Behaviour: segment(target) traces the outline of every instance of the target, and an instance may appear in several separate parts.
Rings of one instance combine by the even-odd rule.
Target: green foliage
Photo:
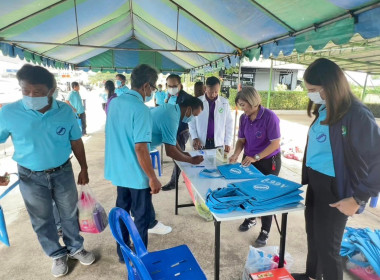
[[[306,110],[309,99],[306,92],[301,91],[279,91],[273,92],[272,90],[270,97],[270,104],[269,108],[275,110]],[[229,101],[231,108],[235,108],[235,100],[237,93],[237,89],[230,89],[230,94]],[[262,101],[262,105],[266,107],[267,105],[268,91],[259,91]]]
[[[112,73],[108,72],[106,73],[98,72],[94,75],[89,77],[90,84],[96,84],[100,83],[101,85],[104,81],[111,80],[115,80],[116,73],[117,74],[119,73],[115,72]],[[128,74],[122,73],[126,76],[127,80],[127,82],[130,78],[130,74]]]

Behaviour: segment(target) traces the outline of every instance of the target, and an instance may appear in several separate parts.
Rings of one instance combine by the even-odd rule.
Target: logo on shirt
[[[220,113],[220,114],[224,112],[224,109],[223,108],[219,108],[218,112]]]
[[[262,138],[262,132],[261,131],[257,131],[255,134],[256,138]]]
[[[231,168],[230,171],[230,173],[236,174],[240,174],[243,172],[237,168]]]
[[[317,135],[316,140],[320,143],[321,143],[325,142],[327,138],[326,134],[322,133],[321,133]]]
[[[65,128],[61,126],[59,126],[56,130],[56,134],[59,135],[64,135],[66,131],[66,128]]]
[[[342,126],[342,135],[345,136],[347,135],[347,127],[343,125]]]
[[[263,191],[269,190],[269,186],[267,185],[255,185],[253,186],[254,190]]]

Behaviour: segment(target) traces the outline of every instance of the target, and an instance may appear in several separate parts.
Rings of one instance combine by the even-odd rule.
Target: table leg
[[[176,175],[175,178],[175,215],[178,215],[178,179]]]
[[[214,220],[215,232],[215,243],[214,250],[215,248],[214,264],[214,278],[215,280],[219,280],[220,264],[220,228],[221,222],[216,220]]]
[[[285,249],[286,241],[287,225],[287,221],[288,213],[284,213],[282,214],[281,229],[280,245],[279,252],[279,266],[277,267],[281,268],[284,267]]]

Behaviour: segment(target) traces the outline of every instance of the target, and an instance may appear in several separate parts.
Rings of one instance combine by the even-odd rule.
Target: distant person
[[[169,95],[167,103],[174,105],[178,104],[180,105],[188,98],[194,97],[182,90],[181,76],[174,74],[170,74],[166,80],[166,87]],[[186,144],[190,136],[188,124],[181,121],[178,124],[177,138],[177,142],[182,151],[185,151]],[[181,170],[178,166],[174,163],[173,173],[169,182],[161,188],[164,191],[168,191],[175,188],[175,180],[179,178]]]
[[[78,260],[84,265],[91,265],[95,260],[94,255],[83,248],[83,237],[79,234],[78,211],[77,207],[78,199],[78,193],[70,159],[71,152],[73,152],[79,163],[80,167],[77,183],[81,185],[88,184],[89,180],[84,146],[81,137],[81,133],[73,110],[66,104],[56,100],[52,97],[56,87],[54,75],[43,67],[26,64],[16,73],[23,95],[23,99],[5,106],[0,110],[0,143],[4,143],[11,136],[14,147],[13,159],[17,162],[21,193],[34,230],[40,244],[46,255],[54,262],[50,272],[57,278],[68,273],[67,257]],[[56,204],[63,231],[63,247],[60,243],[53,213],[53,201]],[[29,254],[29,258],[35,258],[39,255],[34,251]],[[19,247],[24,255],[26,249],[24,245]],[[0,178],[0,182],[4,183],[4,178]],[[13,271],[14,276],[19,272]]]
[[[105,90],[107,94],[107,101],[105,109],[106,113],[107,114],[108,114],[108,110],[110,102],[115,98],[117,97],[117,94],[115,92],[115,86],[113,81],[109,80],[105,82]]]
[[[206,94],[198,98],[203,102],[204,109],[200,115],[196,117],[189,124],[190,133],[193,140],[193,147],[195,150],[206,149],[212,149],[220,147],[227,153],[229,152],[233,139],[233,121],[230,109],[229,101],[223,97],[219,96],[220,86],[220,80],[216,77],[213,76],[206,79]]]
[[[194,96],[197,97],[203,96],[205,93],[205,87],[203,83],[204,82],[199,81],[194,84]]]
[[[126,76],[122,74],[118,74],[115,76],[116,82],[116,88],[115,92],[119,97],[122,94],[126,93],[129,89],[126,85]]]
[[[266,108],[261,105],[261,98],[258,92],[252,87],[244,87],[237,94],[235,102],[245,113],[240,116],[238,138],[234,153],[229,159],[230,163],[235,163],[243,150],[242,166],[254,165],[262,174],[267,175],[272,174],[278,176],[281,168],[281,161],[280,142],[281,138],[280,131],[280,120],[274,112]],[[266,246],[272,222],[272,215],[260,217],[262,225],[260,233],[255,242],[256,247]],[[239,231],[246,231],[256,224],[256,218],[247,218],[239,227]]]
[[[154,99],[155,105],[156,107],[165,103],[165,101],[167,98],[167,94],[162,88],[162,84],[159,84],[158,87],[157,92],[155,94]]]
[[[101,93],[99,95],[100,99],[101,97],[102,104],[102,108],[105,112],[106,108],[106,106],[108,98],[108,94],[105,92]]]
[[[79,92],[80,88],[80,86],[78,82],[72,82],[71,84],[72,90],[68,97],[66,103],[70,105],[79,118],[80,118],[82,126],[82,136],[87,136],[86,129],[87,125],[86,124],[86,115],[84,106]]]

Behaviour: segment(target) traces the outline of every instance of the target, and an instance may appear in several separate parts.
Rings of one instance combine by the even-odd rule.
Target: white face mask
[[[177,87],[175,88],[168,88],[168,93],[172,96],[176,95],[179,91]]]
[[[313,103],[318,104],[326,104],[326,101],[321,98],[320,92],[316,91],[317,92],[308,92],[308,96]]]

